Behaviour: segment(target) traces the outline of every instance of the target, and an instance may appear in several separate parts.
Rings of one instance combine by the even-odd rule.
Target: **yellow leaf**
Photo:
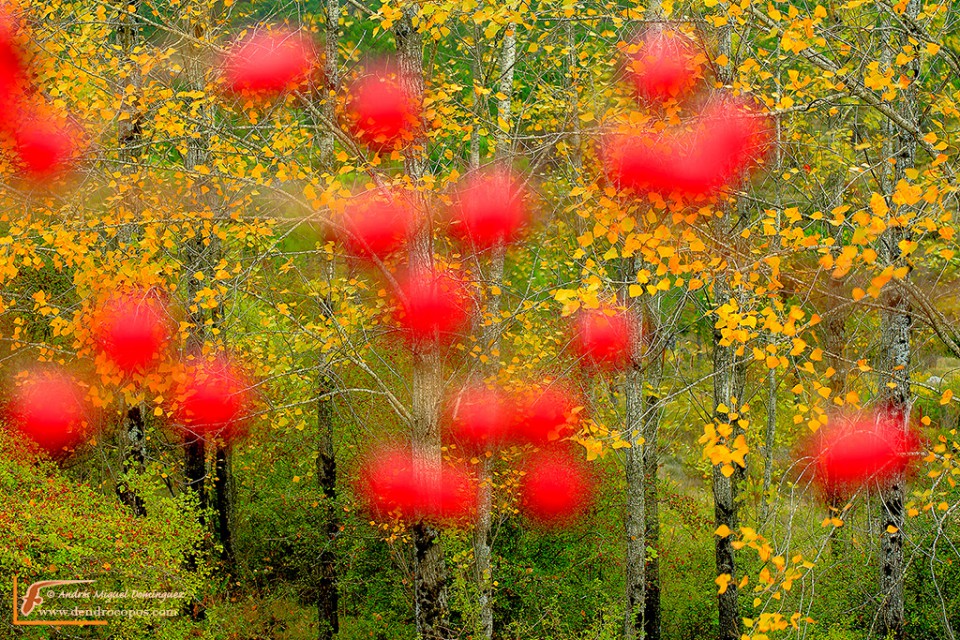
[[[939,403],[941,405],[945,405],[949,404],[954,394],[950,388],[944,391]]]
[[[894,203],[901,205],[906,205],[910,206],[915,204],[923,197],[923,189],[916,185],[912,185],[901,179],[898,183],[893,198]]]
[[[886,532],[890,534],[894,534],[898,532],[899,530],[896,526],[892,525],[888,525],[886,528]]]
[[[600,441],[593,438],[589,438],[591,439],[579,440],[580,444],[585,447],[587,455],[587,460],[590,461],[594,460],[603,453],[602,449],[602,445]]]
[[[876,192],[871,195],[869,206],[876,216],[884,216],[889,212],[889,208],[884,197]]]
[[[722,594],[726,592],[727,589],[732,578],[730,574],[720,574],[716,579],[715,582],[719,587],[718,594]]]
[[[930,55],[936,55],[940,50],[940,46],[935,43],[929,42],[926,46],[926,52]]]
[[[641,296],[643,292],[643,287],[638,284],[631,284],[628,289],[628,294],[630,298]]]
[[[722,538],[728,537],[732,532],[730,528],[725,525],[722,525],[716,529],[715,534],[716,535]]]

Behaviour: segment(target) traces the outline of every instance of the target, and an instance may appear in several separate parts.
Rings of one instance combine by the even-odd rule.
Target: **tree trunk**
[[[335,388],[330,376],[323,372],[320,380],[317,410],[320,441],[317,462],[317,472],[319,485],[325,499],[326,533],[326,543],[319,557],[320,571],[317,599],[320,640],[332,640],[339,634],[339,598],[336,545],[340,529],[340,524],[337,512],[337,469],[334,445],[333,400],[329,395]]]
[[[219,240],[213,232],[213,220],[209,224],[209,231],[201,217],[197,215],[198,221],[191,237],[186,240],[184,249],[185,255],[184,273],[187,280],[186,292],[191,330],[187,338],[187,349],[198,357],[207,336],[217,321],[216,311],[208,319],[204,309],[193,302],[203,284],[193,274],[202,271],[212,281],[213,270],[219,259],[220,249]],[[184,448],[184,475],[186,488],[196,494],[199,507],[198,519],[202,527],[207,527],[205,514],[208,504],[206,489],[206,444],[203,437],[186,432]],[[190,174],[199,166],[206,166],[209,158],[209,142],[213,121],[211,108],[208,102],[204,101],[196,106],[197,117],[194,125],[196,135],[187,136],[187,146],[183,162],[185,170]],[[185,62],[186,81],[192,91],[203,92],[206,88],[206,68],[203,49],[195,43],[190,49]],[[209,178],[193,176],[191,205],[199,212],[212,208]],[[184,26],[198,43],[204,37],[205,25],[202,21],[191,21]],[[215,520],[219,524],[221,520],[220,510],[229,508],[229,495],[217,496],[218,515]],[[202,603],[193,602],[191,614],[194,619],[206,617]],[[197,557],[190,557],[187,561],[188,568],[196,568]],[[230,471],[224,460],[222,467],[224,475]],[[230,481],[224,476],[221,480],[225,485]],[[198,20],[207,20],[206,15]]]
[[[877,369],[880,373],[879,388],[880,409],[886,418],[893,420],[905,431],[909,428],[911,336],[912,317],[909,300],[902,289],[891,283],[881,291],[881,345]],[[884,482],[881,493],[881,564],[880,587],[882,597],[880,634],[899,640],[904,637],[904,560],[903,543],[905,475],[899,474]],[[890,170],[887,184],[883,186],[892,215],[904,215],[906,206],[897,206],[891,197],[899,181],[905,178],[907,169],[914,168],[917,148],[916,140],[907,132],[885,121],[888,134],[885,138],[885,158],[896,160]],[[910,230],[902,226],[888,226],[879,239],[878,258],[880,265],[898,267],[906,265],[899,245],[910,238]],[[911,85],[901,91],[894,107],[903,120],[918,128],[920,117],[916,84],[919,77],[919,61],[914,60],[905,64]],[[889,44],[885,57],[892,59],[893,55],[909,44],[909,34],[898,31]],[[907,0],[904,14],[907,19],[916,21],[921,7],[920,0]],[[898,23],[891,19],[894,29]]]
[[[324,17],[325,25],[325,54],[324,77],[326,90],[322,107],[322,111],[327,121],[333,123],[337,121],[336,110],[336,95],[339,90],[340,81],[338,48],[339,44],[339,22],[341,10],[339,0],[326,0]],[[327,171],[332,171],[334,166],[334,150],[335,138],[332,131],[323,130],[319,138],[320,162],[323,169]]]
[[[474,551],[479,597],[479,618],[481,639],[489,640],[493,637],[493,572],[491,538],[493,495],[493,456],[488,456],[482,462],[478,471],[479,475],[478,515],[474,538]],[[499,370],[500,325],[499,321],[505,257],[505,247],[501,242],[491,248],[489,270],[485,279],[490,285],[486,292],[485,315],[489,317],[490,324],[482,324],[480,337],[483,355],[487,358],[486,364],[481,367],[484,376],[495,377]],[[499,98],[497,103],[498,125],[496,132],[496,159],[505,165],[510,155],[511,130],[510,121],[512,109],[514,70],[516,59],[515,24],[509,23],[504,26],[505,31],[499,61],[500,78],[499,85]]]
[[[488,640],[493,637],[493,571],[491,537],[493,497],[493,467],[494,459],[491,455],[483,458],[478,471],[478,516],[474,536],[474,550],[479,598],[479,617],[481,638]],[[481,343],[484,353],[488,359],[482,370],[485,376],[495,377],[499,369],[499,336],[500,326],[497,321],[481,328]],[[492,249],[490,269],[487,280],[498,288],[502,285],[504,262],[504,246],[499,244]],[[486,303],[486,314],[492,318],[499,318],[501,294],[490,293],[488,288]]]
[[[625,427],[631,446],[625,450],[626,499],[625,508],[626,557],[626,615],[624,623],[624,637],[628,640],[643,636],[644,631],[646,572],[646,542],[645,483],[644,446],[642,442],[644,404],[642,394],[643,376],[638,365],[633,365],[627,373],[625,385],[626,407]]]
[[[713,422],[717,425],[730,424],[732,431],[729,437],[720,439],[719,445],[730,446],[742,430],[729,413],[739,413],[745,384],[745,363],[737,358],[735,345],[722,345],[722,330],[714,328],[713,336],[714,408]],[[723,640],[740,640],[740,617],[735,553],[732,536],[715,536],[715,558],[717,574],[729,576],[727,587],[718,596],[718,639]],[[725,526],[735,532],[739,526],[739,486],[745,475],[745,469],[734,463],[733,473],[728,476],[723,473],[723,465],[714,465],[712,471],[715,523],[717,527]],[[721,81],[726,86],[732,84],[737,63],[732,44],[732,29],[729,25],[721,29],[718,53],[726,56],[731,62],[720,69]],[[714,282],[714,308],[739,301],[728,280],[729,276],[725,270],[716,276]],[[739,250],[738,229],[741,220],[745,217],[741,210],[727,213],[717,226],[720,237],[732,237]],[[722,404],[728,408],[728,412],[719,411]],[[737,205],[739,210],[745,202],[741,199]],[[735,267],[729,264],[722,268],[728,270]]]
[[[486,98],[481,92],[483,81],[482,49],[480,45],[481,30],[478,24],[474,23],[472,27],[473,32],[474,44],[471,50],[471,74],[473,87],[471,112],[472,118],[472,126],[470,136],[470,145],[469,170],[474,171],[480,168],[480,129],[484,120],[488,115],[488,104]]]
[[[415,474],[424,479],[440,473],[442,458],[438,415],[442,392],[442,365],[438,336],[420,341],[413,347],[412,411],[412,446],[415,453]],[[423,640],[441,640],[451,637],[447,595],[449,579],[438,529],[422,521],[413,526],[414,558],[414,609],[417,632]],[[406,5],[394,29],[401,81],[405,90],[418,98],[423,95],[424,81],[423,74],[422,37],[412,23],[418,9],[412,5]],[[432,222],[428,214],[428,221],[417,231],[410,244],[409,264],[414,278],[430,278],[433,271]],[[426,139],[421,135],[405,151],[405,171],[414,185],[422,181],[427,169]],[[430,214],[426,204],[420,196],[419,211]]]
[[[119,213],[121,221],[117,239],[121,244],[128,244],[138,235],[141,209],[139,188],[135,174],[140,171],[143,111],[141,102],[142,80],[139,63],[132,59],[133,52],[141,43],[141,26],[137,13],[141,0],[119,0],[116,7],[118,14],[116,31],[117,41],[123,57],[127,73],[125,80],[121,80],[120,92],[123,98],[117,125],[118,131],[118,151],[121,173],[127,178],[124,182],[128,191],[123,196]]]
[[[317,463],[318,483],[325,500],[326,542],[319,556],[319,576],[317,592],[318,640],[333,640],[339,635],[339,584],[337,543],[341,527],[337,505],[337,465],[334,442],[334,427],[333,394],[335,390],[334,373],[329,363],[324,362],[324,370],[320,372],[318,388],[317,421],[319,440]],[[326,93],[324,97],[323,112],[328,122],[336,122],[336,96],[340,85],[339,62],[339,31],[340,8],[339,0],[327,0],[325,10],[325,67]],[[320,137],[320,160],[322,169],[332,174],[334,169],[335,138],[332,130],[324,130]],[[329,319],[335,314],[329,293],[321,302],[323,316]],[[325,264],[329,292],[332,286],[336,265],[331,257]],[[320,352],[319,357],[324,360],[325,355]]]
[[[145,449],[144,424],[140,406],[133,406],[127,410],[123,428],[127,440],[124,444],[123,471],[125,475],[142,472],[145,459]],[[143,499],[137,493],[124,483],[119,483],[116,488],[117,495],[124,504],[131,508],[134,514],[141,517],[146,515],[146,510]]]
[[[644,375],[642,367],[643,351],[642,337],[639,331],[633,335],[631,363],[625,374],[624,388],[625,400],[625,415],[624,432],[631,446],[625,449],[624,463],[626,484],[625,503],[625,525],[626,547],[625,571],[626,587],[626,608],[623,631],[626,640],[642,637],[644,633],[646,576],[646,518],[645,501],[646,495],[645,426]],[[639,258],[621,258],[621,300],[630,310],[632,319],[639,324],[642,315],[639,311],[642,305],[629,297],[629,285],[635,281],[636,275],[642,264]]]
[[[121,82],[119,90],[123,98],[117,132],[119,171],[127,178],[124,182],[128,191],[123,194],[118,212],[122,221],[118,233],[117,241],[122,244],[128,244],[137,234],[141,209],[140,195],[135,175],[140,169],[140,145],[142,141],[142,120],[143,116],[140,98],[142,79],[139,65],[131,57],[135,48],[140,45],[141,37],[140,25],[136,12],[140,4],[139,0],[122,0],[116,5],[117,16],[116,37],[127,72],[126,80]],[[132,406],[127,409],[121,427],[127,440],[123,444],[123,473],[128,474],[142,472],[145,458],[145,442],[144,423],[140,406]],[[118,497],[138,516],[146,516],[146,511],[143,499],[126,485],[119,484],[116,489]]]
[[[644,328],[650,332],[645,338],[645,344],[649,350],[645,372],[647,385],[650,389],[646,396],[646,405],[643,424],[644,477],[645,547],[649,550],[645,570],[644,632],[646,640],[660,640],[662,624],[659,551],[660,552],[659,486],[658,478],[659,460],[658,436],[663,410],[659,393],[667,344],[662,313],[663,292],[658,291],[647,305]]]
[[[728,414],[739,411],[739,405],[742,401],[745,381],[745,365],[737,359],[735,346],[725,346],[721,344],[722,332],[718,329],[714,329],[714,423],[718,425],[734,422]],[[715,536],[715,557],[717,574],[730,576],[725,590],[718,595],[719,640],[740,640],[740,621],[735,554],[732,535]],[[731,532],[739,528],[739,515],[737,471],[728,476],[723,473],[723,465],[713,465],[712,476],[716,527],[726,526]],[[725,274],[720,274],[715,281],[715,306],[726,304],[734,298]],[[729,438],[723,438],[719,444],[731,446],[734,435]],[[719,411],[719,405],[727,405],[729,412]]]
[[[425,640],[445,640],[452,637],[449,623],[448,600],[448,575],[438,530],[430,524],[420,522],[413,527],[413,538],[415,551],[414,580],[415,616],[418,634]],[[417,453],[415,471],[420,477],[427,478],[439,473],[442,460],[438,416],[438,410],[442,391],[441,362],[438,347],[434,344],[420,349],[414,356],[413,387],[413,431],[412,438],[413,450]]]
[[[777,393],[778,383],[776,373],[776,368],[769,368],[767,375],[767,408],[766,424],[762,454],[763,458],[763,477],[760,501],[760,526],[766,526],[769,516],[770,508],[770,488],[772,483],[773,467],[773,458],[777,421]],[[783,131],[783,124],[782,117],[777,117],[775,122],[776,126],[775,152],[775,162],[771,171],[771,175],[781,175],[783,167],[782,163],[783,157],[782,149]],[[781,229],[782,215],[782,202],[779,189],[774,196],[775,202],[775,218],[774,233],[771,238],[770,251],[774,254],[781,249],[779,234]],[[775,336],[771,336],[770,343],[775,345]],[[778,87],[779,85],[779,68],[778,70]]]
[[[234,495],[233,478],[230,452],[228,446],[222,444],[218,444],[215,451],[214,462],[214,508],[216,515],[216,528],[218,539],[222,546],[221,559],[225,573],[229,579],[235,577],[234,567],[235,561],[232,533]]]

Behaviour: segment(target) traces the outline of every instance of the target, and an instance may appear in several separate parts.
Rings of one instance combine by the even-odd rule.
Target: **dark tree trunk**
[[[120,164],[119,171],[128,179],[123,186],[126,190],[117,211],[122,221],[115,242],[128,243],[137,235],[141,209],[140,192],[135,175],[140,169],[143,112],[140,97],[142,82],[139,64],[130,57],[141,42],[141,26],[137,14],[141,0],[121,0],[117,5],[116,39],[123,56],[127,77],[120,82],[118,90],[123,97],[121,113],[117,126],[118,157]],[[145,445],[144,420],[139,406],[130,406],[127,411],[121,427],[125,433],[123,468],[125,474],[142,472],[145,459]],[[147,515],[144,502],[128,485],[117,485],[117,496],[139,516]],[[115,248],[114,241],[108,244]]]
[[[230,445],[218,444],[215,451],[214,462],[215,466],[214,485],[214,508],[216,515],[216,528],[218,539],[221,545],[221,561],[228,579],[235,577],[235,559],[232,534],[233,506],[233,484]]]
[[[205,443],[202,438],[189,434],[185,434],[186,441],[184,445],[184,473],[185,489],[194,492],[198,499],[199,521],[201,526],[205,526],[205,513],[207,505],[205,486],[206,470],[205,457],[206,459]],[[196,568],[196,558],[191,558],[190,566]]]
[[[318,637],[321,640],[333,640],[339,635],[339,584],[337,543],[341,527],[337,505],[337,464],[334,441],[334,374],[322,353],[318,354],[325,366],[319,375],[317,413],[318,443],[317,474],[319,486],[324,498],[326,539],[318,557],[319,569],[317,588]],[[323,103],[323,112],[328,122],[336,122],[336,97],[340,84],[339,61],[339,22],[341,10],[339,0],[326,0],[324,17],[325,27],[325,78],[327,91]],[[333,172],[335,160],[335,138],[332,130],[325,130],[320,137],[320,163],[324,171]],[[334,315],[333,301],[329,295],[321,301],[321,311],[325,318],[332,319]],[[324,264],[329,292],[332,287],[335,273],[334,260],[330,259]]]
[[[123,469],[124,475],[142,472],[145,460],[145,448],[144,425],[140,406],[133,406],[127,410],[125,423],[123,429],[127,439],[124,446],[126,452],[123,459]],[[141,517],[146,515],[146,510],[143,499],[124,482],[120,482],[116,488],[117,495],[124,504],[131,508],[134,514]]]
[[[744,432],[730,413],[739,413],[745,384],[745,363],[736,356],[737,345],[723,345],[721,330],[714,328],[713,336],[714,410],[713,420],[715,425],[730,424],[731,430],[729,437],[721,437],[717,444],[732,447],[737,436]],[[715,558],[717,574],[730,576],[726,589],[718,595],[718,640],[740,640],[740,618],[735,551],[732,545],[733,536],[715,536]],[[735,533],[739,526],[739,488],[745,476],[745,468],[733,462],[733,474],[725,474],[723,465],[714,465],[712,471],[715,523],[718,528],[724,525]],[[736,211],[729,211],[728,216],[718,222],[716,230],[720,236],[734,239],[735,251],[740,251],[739,226],[746,217],[745,200],[739,199]],[[733,70],[737,68],[737,57],[733,47],[732,27],[728,25],[720,30],[718,52],[730,58],[730,64],[720,68],[721,82],[729,85],[733,80]],[[714,309],[733,302],[740,302],[730,284],[728,272],[723,271],[716,276],[714,282]],[[735,264],[728,264],[726,270],[735,270]],[[728,408],[727,413],[720,410],[721,404]]]
[[[201,306],[192,304],[202,284],[192,275],[201,271],[212,281],[213,268],[219,260],[220,244],[210,223],[209,231],[205,230],[203,221],[197,223],[190,238],[184,242],[187,306],[193,305],[189,315],[192,326],[187,341],[188,351],[198,358],[206,338],[217,322],[217,311],[211,313],[209,319]],[[184,472],[186,488],[196,494],[199,506],[198,521],[206,533],[208,524],[204,515],[208,505],[206,490],[206,444],[203,437],[187,432],[184,435]],[[186,153],[183,160],[184,168],[190,173],[198,166],[207,166],[210,153],[209,141],[213,128],[211,105],[203,100],[196,108],[195,135],[188,136]],[[204,51],[196,44],[188,51],[185,66],[187,84],[196,92],[205,91],[207,67],[204,62]],[[210,178],[194,176],[190,204],[197,211],[213,209]],[[194,20],[188,21],[184,26],[198,42],[202,41],[208,16],[196,16]],[[193,619],[198,620],[206,617],[203,602],[195,601],[186,604]],[[197,557],[192,555],[186,559],[188,568],[197,568]],[[218,512],[215,522],[229,522],[229,518]],[[210,547],[206,545],[197,553],[208,553]],[[216,500],[218,507],[226,505],[218,496]]]
[[[736,347],[721,345],[721,330],[714,330],[714,406],[726,405],[728,412],[715,410],[714,423],[718,425],[736,423],[729,413],[739,412],[739,403],[742,403],[745,378],[745,368],[743,362],[737,360]],[[719,635],[720,640],[740,640],[740,620],[735,553],[732,535],[715,536],[715,557],[717,574],[730,576],[725,590],[718,595]],[[733,473],[728,475],[723,472],[723,464],[713,466],[713,492],[715,511],[715,523],[717,527],[725,526],[734,533],[739,528],[738,477],[743,470],[736,463]],[[716,305],[724,305],[733,298],[725,275],[719,275],[715,282]],[[720,445],[732,446],[736,431],[728,438],[721,438]]]
[[[659,554],[660,550],[659,489],[658,475],[659,463],[658,441],[662,410],[660,394],[655,391],[647,394],[644,421],[644,472],[645,546],[653,551],[648,553],[645,570],[644,630],[645,640],[660,640],[662,624],[660,572]],[[658,390],[661,382],[666,344],[661,325],[660,292],[655,295],[648,317],[653,331],[648,343],[652,345],[646,373],[651,389]]]
[[[317,462],[317,471],[319,486],[325,499],[326,539],[325,544],[319,558],[319,575],[317,600],[320,640],[333,640],[339,632],[339,599],[336,545],[340,529],[337,507],[337,470],[334,443],[334,419],[331,394],[334,390],[334,385],[327,375],[322,374],[319,389],[319,397],[317,409],[319,434],[320,438]]]

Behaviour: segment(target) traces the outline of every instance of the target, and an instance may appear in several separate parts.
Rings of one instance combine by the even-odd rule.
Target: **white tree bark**
[[[888,418],[897,422],[904,431],[908,429],[911,404],[910,375],[912,317],[909,298],[900,287],[889,283],[881,293],[881,348],[876,369],[880,373],[879,386],[880,409]],[[904,597],[904,563],[903,540],[905,479],[902,473],[884,482],[881,494],[881,565],[880,586],[882,599],[880,634],[899,640],[903,639],[905,618]],[[915,164],[917,143],[909,132],[887,120],[884,157],[895,160],[883,186],[892,215],[901,215],[904,209],[894,204],[891,196],[898,183]],[[920,128],[918,97],[915,83],[919,78],[919,62],[915,60],[905,65],[912,85],[900,92],[894,107],[899,116],[914,128]],[[910,230],[902,226],[890,226],[880,236],[877,254],[881,265],[903,266],[905,262],[900,247],[901,242],[910,238]],[[897,31],[884,56],[891,60],[894,53],[908,43],[908,34]],[[908,0],[904,13],[908,19],[916,20],[921,7],[919,0]]]

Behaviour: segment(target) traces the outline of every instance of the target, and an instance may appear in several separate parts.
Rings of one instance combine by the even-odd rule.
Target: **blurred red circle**
[[[94,322],[93,331],[98,348],[125,373],[143,370],[160,359],[163,350],[172,338],[173,328],[167,312],[159,296],[147,290],[136,290],[109,298],[99,309]]]
[[[348,127],[358,141],[374,150],[384,150],[401,147],[413,140],[420,126],[420,97],[412,95],[403,87],[396,74],[385,68],[359,78],[350,85],[346,113]]]
[[[225,356],[220,356],[212,360],[204,360],[188,364],[185,380],[178,386],[175,418],[184,430],[198,436],[218,435],[229,441],[242,435],[246,420],[246,414],[250,411],[252,403],[251,381]]]
[[[465,468],[448,464],[431,465],[421,456],[414,454],[408,449],[392,447],[380,450],[364,461],[359,474],[357,488],[369,510],[377,517],[397,516],[411,522],[423,520],[445,525],[454,525],[475,516],[477,505],[477,485],[475,479]]]
[[[910,430],[905,430],[893,419],[881,415],[858,420],[837,419],[820,430],[815,437],[813,455],[816,461],[815,476],[819,484],[829,493],[840,492],[857,488],[872,480],[884,480],[904,472],[910,463],[908,452],[918,443],[918,439]]]
[[[370,191],[354,198],[347,204],[342,221],[343,229],[340,236],[343,243],[352,254],[368,259],[374,256],[381,260],[403,248],[416,225],[417,216],[415,211],[405,194],[399,192],[385,193],[378,191]]]
[[[570,523],[583,515],[593,501],[594,485],[593,479],[582,461],[565,451],[545,451],[531,457],[524,466],[524,473],[520,487],[520,502],[525,515],[534,522],[543,526],[555,527]]]
[[[26,378],[16,389],[7,409],[8,416],[13,424],[25,435],[54,457],[62,456],[75,447],[85,438],[89,416],[85,396],[85,390],[73,376],[60,369],[38,369],[28,373]]]
[[[234,43],[224,62],[223,73],[228,89],[236,94],[246,92],[264,95],[276,95],[307,80],[317,65],[317,53],[313,44],[305,35],[297,31],[282,30],[271,32],[256,32]]]
[[[515,421],[514,415],[515,399],[500,388],[494,388],[483,385],[473,385],[463,388],[449,403],[448,412],[449,431],[452,439],[471,451],[482,451],[491,450],[499,446],[507,439],[512,425]]]
[[[632,87],[638,96],[649,101],[663,102],[669,99],[677,99],[688,95],[702,77],[702,61],[699,56],[694,42],[673,27],[656,27],[646,31],[638,41],[639,51],[628,56],[626,70]]]
[[[667,195],[674,193],[687,197],[708,197],[743,180],[771,148],[772,140],[769,118],[754,104],[742,97],[721,96],[704,108],[691,130],[668,130],[661,132],[642,130],[612,135],[604,145],[601,154],[606,173],[619,189],[631,189],[638,194],[652,192]]]
[[[617,370],[626,368],[631,364],[633,356],[633,342],[635,331],[634,323],[630,315],[624,311],[605,309],[587,309],[578,313],[573,322],[574,333],[572,345],[575,353],[588,363],[601,368]]]
[[[13,149],[16,155],[17,165],[23,176],[33,181],[48,181],[69,171],[77,157],[79,150],[79,133],[74,125],[68,122],[58,122],[38,116],[28,116],[20,120],[13,133]]]
[[[415,342],[436,339],[444,342],[453,339],[467,326],[470,316],[469,302],[470,298],[466,286],[462,280],[451,272],[436,272],[422,276],[411,276],[401,280],[396,294],[398,306],[394,318],[408,339]]]
[[[13,19],[0,10],[0,128],[9,129],[19,115],[18,111],[21,107],[22,96],[27,84],[27,71],[24,59],[24,54],[16,40],[16,26]]]
[[[579,418],[574,412],[577,406],[582,406],[571,391],[561,386],[555,384],[548,386],[538,385],[526,390],[521,397],[514,428],[511,433],[511,438],[518,442],[543,446],[561,437],[565,432],[576,428]]]
[[[455,193],[455,202],[452,210],[450,234],[465,244],[471,245],[481,250],[487,249],[501,242],[507,244],[518,239],[524,225],[529,222],[530,217],[526,200],[526,194],[522,183],[506,169],[494,169],[475,174],[467,178]]]

